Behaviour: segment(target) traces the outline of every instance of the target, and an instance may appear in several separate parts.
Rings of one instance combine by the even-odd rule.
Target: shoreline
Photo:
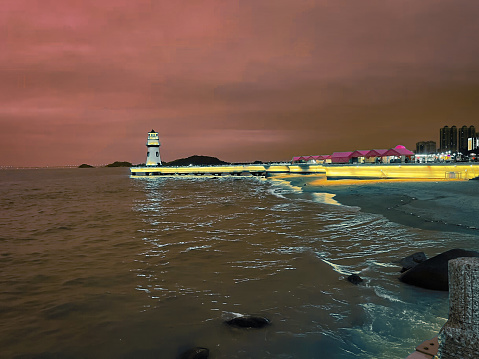
[[[446,232],[458,232],[479,236],[476,216],[472,207],[474,199],[470,199],[471,203],[464,203],[456,201],[454,186],[461,184],[473,191],[477,191],[479,187],[466,184],[474,181],[460,181],[421,179],[408,180],[404,179],[352,180],[327,180],[325,176],[309,175],[279,175],[271,178],[283,181],[302,192],[311,194],[320,193],[332,194],[331,201],[321,201],[328,204],[338,204],[353,207],[358,207],[362,212],[380,214],[390,221],[407,226],[427,230]],[[469,204],[470,214],[466,211]]]

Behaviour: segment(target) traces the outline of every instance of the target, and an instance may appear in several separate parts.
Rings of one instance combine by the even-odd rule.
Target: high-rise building
[[[457,127],[453,126],[449,128],[448,126],[444,126],[444,127],[440,129],[440,151],[444,152],[448,151],[452,152],[456,152],[458,148],[458,140]]]
[[[458,148],[458,134],[456,125],[451,127],[450,146],[450,151],[453,152],[457,152]]]
[[[468,127],[464,125],[464,126],[461,127],[459,131],[459,151],[463,153],[467,151],[467,141],[469,137],[468,135],[469,129]]]
[[[467,151],[472,151],[476,149],[477,147],[478,138],[476,137],[472,137],[467,139]]]
[[[416,143],[416,154],[432,154],[436,153],[436,142],[434,141],[422,141]]]
[[[447,151],[449,147],[450,128],[448,126],[444,126],[444,127],[440,129],[440,146],[439,150],[442,151]]]
[[[464,155],[468,150],[468,139],[470,138],[474,139],[476,138],[476,134],[475,127],[473,126],[468,127],[466,126],[462,126],[459,132],[459,151],[463,153]]]
[[[468,138],[468,149],[467,147],[468,152],[475,151],[477,151],[479,148],[479,136],[475,136],[477,137],[472,137]]]

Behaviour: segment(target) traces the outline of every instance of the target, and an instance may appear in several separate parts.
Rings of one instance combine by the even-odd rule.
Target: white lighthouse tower
[[[157,166],[161,165],[161,161],[159,149],[160,145],[158,133],[152,129],[148,134],[148,137],[146,145],[147,147],[147,153],[146,166]]]

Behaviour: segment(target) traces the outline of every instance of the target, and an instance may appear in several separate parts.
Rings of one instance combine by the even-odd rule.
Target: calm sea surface
[[[252,178],[130,178],[128,168],[0,170],[0,358],[176,358],[182,351],[195,346],[208,347],[212,358],[405,358],[421,341],[434,337],[448,318],[448,293],[424,290],[402,284],[397,280],[399,267],[394,261],[421,249],[431,256],[450,248],[478,249],[478,235],[420,230],[390,222],[380,215],[362,213],[357,208],[320,203],[311,196],[299,194],[281,182]],[[238,314],[267,316],[273,325],[260,330],[241,330],[228,327],[222,322]],[[366,284],[355,287],[345,279],[350,273],[360,273]]]

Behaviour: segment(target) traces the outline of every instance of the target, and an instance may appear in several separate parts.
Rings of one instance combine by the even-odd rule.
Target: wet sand
[[[405,180],[401,179],[377,180],[327,180],[325,176],[309,175],[290,176],[286,175],[274,178],[290,183],[290,185],[304,193],[326,193],[333,194],[336,201],[343,205],[359,207],[362,212],[380,214],[393,222],[412,227],[429,230],[467,233],[479,236],[479,222],[476,209],[479,201],[479,185],[478,181],[424,180]]]

